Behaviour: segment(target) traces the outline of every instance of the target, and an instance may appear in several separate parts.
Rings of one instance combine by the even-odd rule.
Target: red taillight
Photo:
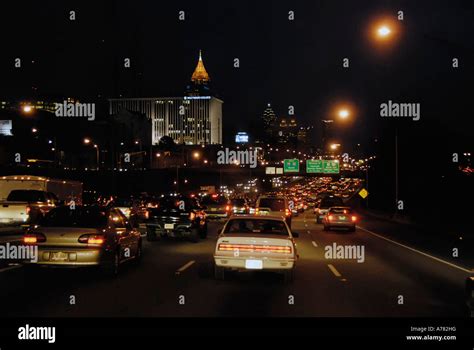
[[[85,234],[85,235],[80,236],[78,240],[80,244],[81,243],[88,244],[100,245],[104,243],[105,241],[105,237],[102,235]]]
[[[332,221],[334,217],[331,215],[329,215],[328,218],[329,221]]]
[[[228,204],[226,207],[226,211],[230,211],[231,208]]]
[[[39,233],[31,233],[24,235],[23,240],[23,242],[26,244],[32,244],[41,243],[46,241],[46,237],[43,234]]]
[[[193,212],[191,212],[189,216],[189,220],[192,221],[194,221],[195,217],[196,219],[196,214]]]
[[[28,214],[29,215],[31,211],[31,207],[29,206],[27,206],[26,209],[26,214]]]
[[[286,254],[291,254],[292,250],[291,246],[274,246],[258,245],[236,244],[218,244],[218,251],[229,251],[252,252],[266,252]]]
[[[352,218],[352,222],[356,222],[357,221],[357,217],[356,216],[352,216],[351,220]]]

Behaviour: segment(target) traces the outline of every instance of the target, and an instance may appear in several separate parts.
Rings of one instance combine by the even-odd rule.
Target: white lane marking
[[[451,267],[456,268],[460,270],[468,273],[472,273],[472,271],[439,258],[431,255],[424,252],[408,246],[392,240],[381,235],[371,231],[363,228],[359,226],[356,227],[368,233],[385,240],[397,245],[425,256],[437,261],[445,264]]]
[[[312,245],[315,247],[318,247],[317,243],[314,241],[312,241]]]
[[[1,269],[0,268],[0,273],[5,272],[11,270],[17,269],[22,267],[22,265],[13,265],[15,266],[11,266]]]
[[[195,263],[194,259],[193,261],[191,261],[184,265],[176,271],[176,275],[180,275],[179,274],[187,269]]]
[[[342,276],[338,271],[332,264],[328,264],[328,266],[332,273],[337,277],[342,277]]]

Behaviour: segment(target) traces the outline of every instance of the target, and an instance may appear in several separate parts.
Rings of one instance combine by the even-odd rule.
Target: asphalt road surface
[[[225,281],[215,281],[212,270],[212,255],[220,222],[210,222],[208,238],[196,244],[185,241],[167,240],[148,242],[144,239],[143,260],[139,266],[125,265],[117,279],[106,279],[93,270],[45,269],[29,271],[20,267],[15,273],[16,292],[0,299],[0,306],[2,317],[169,317],[265,316],[358,317],[465,317],[464,282],[470,271],[386,240],[378,235],[376,221],[361,223],[362,227],[370,227],[370,232],[360,227],[355,233],[339,231],[324,232],[311,213],[307,212],[293,219],[293,229],[301,235],[297,239],[299,258],[294,283],[285,284],[281,275],[262,272],[252,272],[229,274]],[[359,262],[355,259],[327,259],[325,246],[339,245],[364,247],[364,262]]]

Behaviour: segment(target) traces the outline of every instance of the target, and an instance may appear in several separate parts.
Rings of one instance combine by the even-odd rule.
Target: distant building
[[[276,115],[272,108],[270,103],[268,103],[266,108],[263,113],[262,117],[265,135],[265,141],[270,142],[272,142],[275,136],[276,127],[277,119]]]
[[[209,94],[210,90],[210,79],[204,65],[200,51],[198,62],[191,78],[191,83],[187,86],[185,96],[173,97],[131,98],[109,99],[109,113],[114,116],[125,110],[131,112],[145,114],[151,121],[152,144],[157,145],[162,136],[170,136],[176,143],[193,145],[198,144],[222,144],[222,107],[223,101]]]
[[[284,117],[279,119],[278,132],[277,142],[283,144],[289,143],[295,145],[296,145],[298,132],[298,125],[295,117]]]

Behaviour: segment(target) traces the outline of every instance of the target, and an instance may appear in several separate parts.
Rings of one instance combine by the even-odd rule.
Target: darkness
[[[219,1],[132,2],[111,0],[92,4],[74,1],[15,2],[1,5],[0,17],[2,41],[0,97],[5,100],[44,96],[71,96],[86,100],[102,101],[110,97],[141,97],[182,95],[196,64],[200,48],[214,88],[224,101],[224,140],[230,143],[236,131],[248,130],[254,138],[258,134],[262,112],[269,101],[279,117],[287,115],[289,106],[294,106],[298,123],[315,126],[315,143],[321,135],[320,120],[329,117],[334,103],[345,102],[355,106],[353,120],[334,129],[336,137],[342,140],[344,151],[354,151],[358,142],[366,155],[377,154],[380,159],[374,170],[383,198],[392,204],[389,187],[393,187],[395,128],[399,133],[399,147],[401,195],[417,197],[418,185],[437,186],[445,174],[453,170],[452,153],[473,151],[473,140],[470,119],[473,115],[472,98],[472,82],[474,75],[474,2],[467,0],[443,1],[258,1],[223,2]],[[398,23],[400,28],[397,40],[387,47],[378,46],[366,35],[370,27],[380,17],[388,17]],[[380,118],[380,104],[389,101],[421,103],[421,120],[417,122],[400,118]],[[22,69],[14,68],[14,60],[17,56],[22,59]],[[132,68],[123,67],[124,58],[131,58]],[[350,68],[342,68],[343,58],[350,58]],[[76,10],[76,21],[69,21],[70,10]],[[453,57],[459,59],[459,68],[452,68]],[[185,21],[178,21],[179,11],[185,11]],[[397,21],[397,11],[403,11],[404,21]],[[233,68],[234,58],[240,58],[240,68]],[[294,11],[295,19],[288,21],[288,11]]]

